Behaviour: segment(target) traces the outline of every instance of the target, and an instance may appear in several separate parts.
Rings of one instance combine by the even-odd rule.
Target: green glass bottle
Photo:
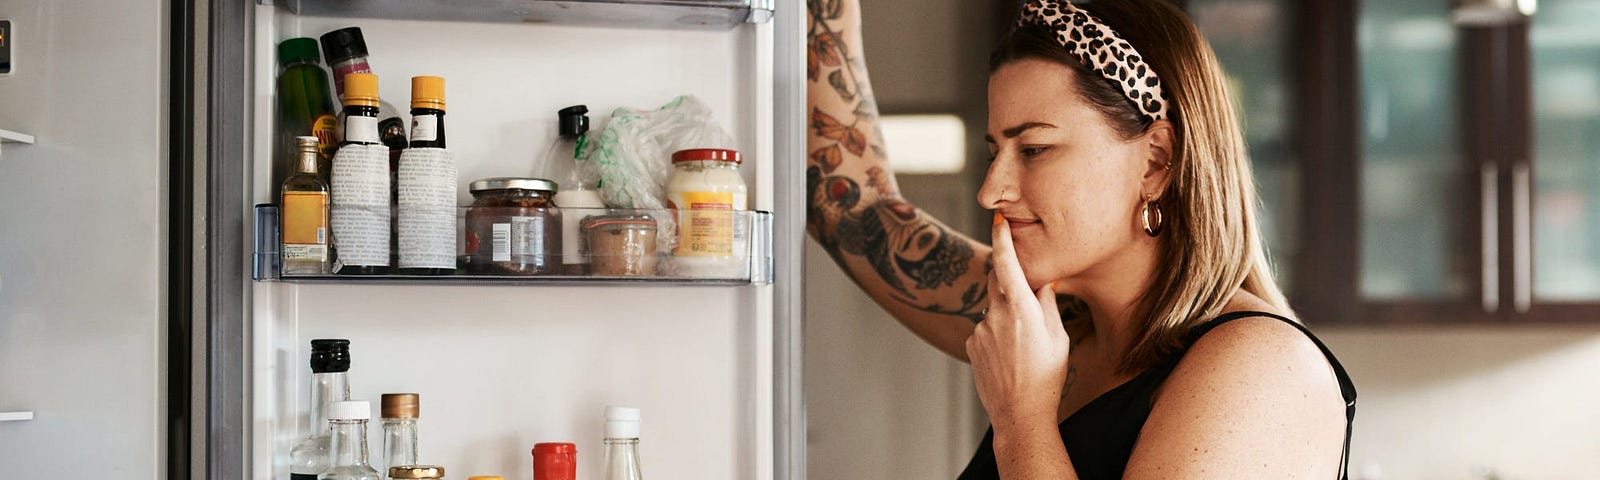
[[[328,183],[332,157],[340,142],[336,136],[337,122],[335,105],[330,86],[329,74],[322,65],[317,40],[310,38],[293,38],[280,43],[278,47],[279,72],[277,87],[277,96],[279,105],[277,139],[278,153],[274,158],[294,158],[288,153],[295,151],[295,136],[315,136],[319,141],[318,176],[324,183]],[[279,185],[293,173],[296,166],[286,162],[275,162],[273,167],[274,185]]]

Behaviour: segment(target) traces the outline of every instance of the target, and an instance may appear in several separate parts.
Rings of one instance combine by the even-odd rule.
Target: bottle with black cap
[[[349,341],[345,339],[317,339],[311,341],[310,365],[312,372],[309,422],[306,437],[294,446],[290,454],[290,480],[314,480],[333,465],[328,406],[332,403],[351,399],[347,373],[350,366]]]
[[[328,32],[320,37],[322,49],[327,62],[333,68],[336,93],[343,97],[346,76],[353,73],[374,73],[368,60],[368,49],[361,31],[359,27],[348,27]],[[380,142],[391,149],[391,172],[396,171],[399,153],[407,147],[408,141],[406,129],[397,109],[387,101],[380,101],[378,108]],[[341,117],[339,124],[344,124]]]
[[[563,168],[571,169],[565,177],[548,171],[545,178],[563,178],[559,189],[553,200],[557,207],[564,210],[562,229],[562,255],[563,273],[567,275],[588,275],[591,271],[591,262],[586,240],[580,230],[583,220],[591,216],[604,215],[606,207],[598,190],[599,178],[586,157],[589,123],[586,105],[577,105],[558,110],[559,128],[559,137],[545,158],[546,171]]]

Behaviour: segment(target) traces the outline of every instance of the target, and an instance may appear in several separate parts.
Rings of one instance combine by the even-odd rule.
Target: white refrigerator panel
[[[0,470],[15,478],[105,478],[152,479],[164,476],[166,371],[166,131],[167,18],[164,1],[98,0],[92,1],[0,0],[0,18],[13,22],[7,38],[17,56],[12,74],[0,77],[0,128],[35,136],[34,145],[5,142],[0,153],[0,412],[33,412],[32,419],[0,421]]]
[[[535,442],[574,442],[578,447],[580,478],[597,478],[601,465],[601,421],[605,404],[643,409],[642,459],[650,478],[755,479],[772,478],[772,286],[623,286],[320,284],[257,282],[252,286],[254,336],[253,477],[286,479],[288,450],[304,433],[309,392],[308,343],[313,338],[350,338],[352,396],[376,402],[383,392],[421,393],[421,461],[446,466],[452,478],[495,473],[510,479],[531,479],[531,449]],[[744,173],[754,209],[772,208],[772,25],[747,25],[724,31],[690,31],[306,17],[267,6],[257,8],[253,188],[257,202],[271,202],[270,155],[276,43],[354,25],[363,30],[384,99],[407,111],[411,75],[437,75],[446,78],[449,145],[459,162],[462,205],[471,203],[465,182],[491,176],[538,176],[555,130],[555,110],[574,104],[588,104],[596,133],[615,107],[656,108],[680,94],[694,94],[707,103],[747,157]],[[374,463],[381,461],[381,430],[374,420],[368,442]]]

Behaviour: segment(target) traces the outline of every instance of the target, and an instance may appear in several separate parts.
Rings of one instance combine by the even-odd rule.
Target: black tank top
[[[1266,317],[1278,319],[1292,325],[1309,337],[1321,350],[1334,370],[1346,407],[1347,428],[1339,478],[1346,479],[1350,437],[1355,408],[1356,392],[1350,379],[1331,351],[1304,326],[1281,316],[1263,312],[1242,311],[1229,313],[1193,328],[1185,341],[1185,350],[1171,360],[1150,368],[1135,377],[1094,399],[1060,423],[1059,429],[1078,476],[1083,480],[1121,479],[1141,430],[1149,415],[1157,389],[1169,376],[1189,346],[1210,330],[1229,321],[1252,317]],[[993,448],[993,431],[990,427],[970,462],[957,480],[999,479]]]

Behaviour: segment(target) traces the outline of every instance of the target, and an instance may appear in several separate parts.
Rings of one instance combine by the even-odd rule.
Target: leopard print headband
[[[1146,116],[1153,121],[1167,118],[1167,106],[1160,80],[1135,49],[1101,21],[1066,0],[1029,0],[1024,5],[1017,25],[1037,24],[1054,32],[1057,41],[1082,64],[1102,75],[1109,82],[1117,85],[1128,99]]]

